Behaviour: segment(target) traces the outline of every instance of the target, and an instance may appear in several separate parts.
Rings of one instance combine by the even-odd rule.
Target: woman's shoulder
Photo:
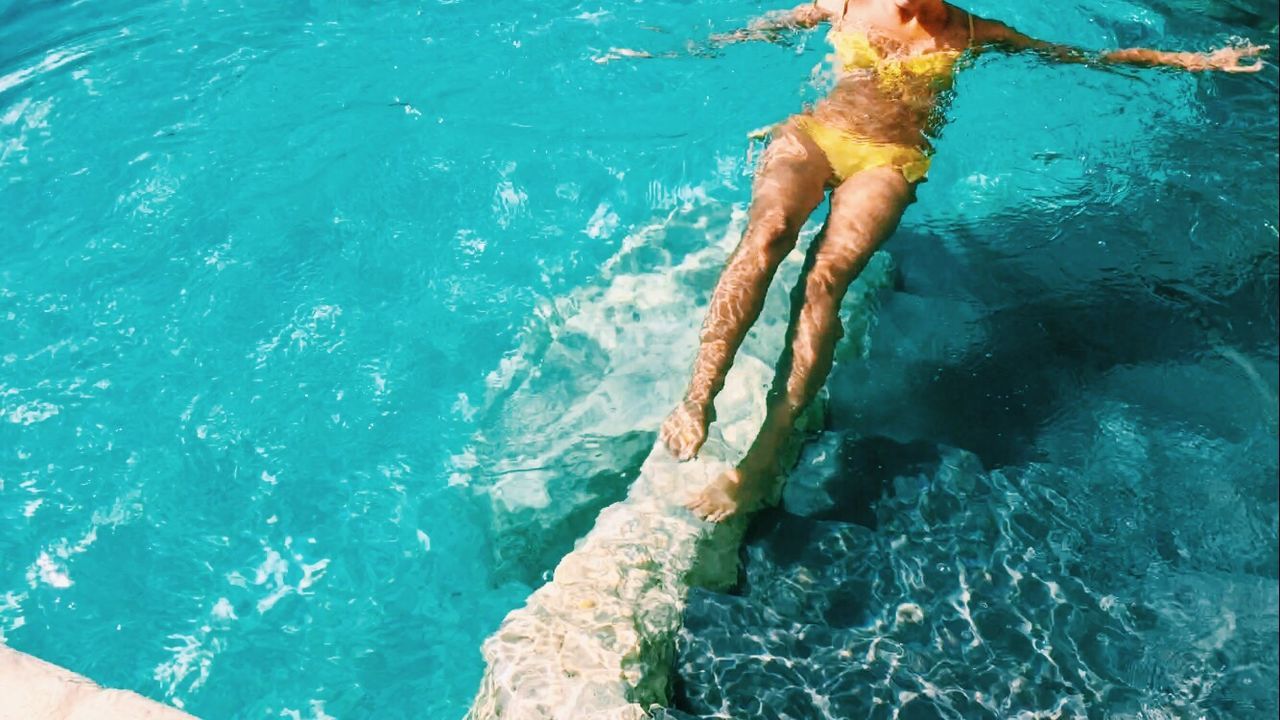
[[[860,4],[864,0],[814,0],[811,5],[829,19],[836,19],[842,16],[848,7]]]

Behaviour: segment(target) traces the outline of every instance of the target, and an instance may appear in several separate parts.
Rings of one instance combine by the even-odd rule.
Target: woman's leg
[[[836,344],[843,335],[839,317],[840,304],[850,283],[855,279],[877,248],[891,235],[914,196],[913,188],[897,170],[883,166],[854,174],[833,191],[830,216],[794,292],[788,338],[769,397],[767,416],[757,437],[740,464],[711,483],[688,507],[704,519],[719,521],[741,511],[753,510],[778,473],[778,454],[800,412],[812,400],[830,373]]]
[[[701,342],[684,399],[665,420],[659,436],[674,456],[683,461],[693,457],[705,442],[708,425],[713,419],[713,400],[720,390],[738,348],[760,312],[769,285],[780,262],[795,245],[800,228],[824,197],[825,185],[832,172],[823,152],[805,135],[789,123],[778,130],[763,157],[755,178],[747,229],[723,271],[712,296],[701,333]]]

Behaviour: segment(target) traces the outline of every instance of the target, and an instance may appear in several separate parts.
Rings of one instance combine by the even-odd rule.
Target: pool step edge
[[[194,716],[129,691],[104,688],[82,676],[0,643],[0,720],[194,720]]]
[[[559,563],[550,582],[533,592],[524,606],[511,612],[482,648],[487,667],[467,720],[642,720],[669,700],[675,641],[690,586],[724,589],[737,582],[738,550],[747,521],[740,517],[718,525],[697,520],[682,504],[691,494],[731,466],[728,459],[742,456],[764,418],[764,392],[774,372],[772,366],[750,356],[740,357],[722,393],[718,422],[698,459],[682,463],[673,459],[660,442],[655,444],[625,499],[602,510],[590,532]],[[796,426],[815,429],[822,424],[824,401],[813,403]],[[802,436],[795,433],[783,458],[788,468],[797,458]]]

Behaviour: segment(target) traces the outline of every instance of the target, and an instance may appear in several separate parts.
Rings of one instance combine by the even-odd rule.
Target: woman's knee
[[[780,208],[765,208],[751,212],[746,233],[743,240],[744,244],[754,251],[761,252],[774,261],[779,261],[794,248],[799,228],[804,220],[797,221]]]
[[[864,264],[850,258],[842,258],[824,257],[820,254],[810,269],[805,279],[805,295],[808,302],[820,303],[827,306],[838,306],[852,281],[856,278]]]

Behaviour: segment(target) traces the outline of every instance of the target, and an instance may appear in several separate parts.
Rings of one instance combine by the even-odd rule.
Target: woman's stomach
[[[817,103],[812,112],[813,116],[823,123],[875,141],[915,147],[925,150],[931,149],[929,138],[938,128],[938,108],[941,91],[932,87],[934,78],[906,78],[890,83],[872,73],[857,73],[842,77],[828,96]]]

